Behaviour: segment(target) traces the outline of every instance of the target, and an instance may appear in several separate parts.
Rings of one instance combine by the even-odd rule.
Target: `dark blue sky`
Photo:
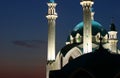
[[[47,13],[47,4],[48,0],[0,0],[0,50],[0,69],[1,67],[0,74],[0,78],[4,77],[5,78],[20,78],[18,77],[27,78],[45,78],[45,67],[47,48],[47,35],[48,31],[47,20],[45,17]],[[57,1],[54,1],[58,3],[57,8],[58,18],[56,22],[56,37],[57,53],[65,44],[65,40],[66,42],[67,37],[73,28],[81,21],[82,21],[82,8],[80,4],[80,0],[63,0],[55,0]],[[118,31],[118,37],[120,41],[120,34],[119,36],[120,30],[119,32],[120,26],[120,2],[119,0],[113,1],[115,0],[95,0],[94,9],[96,14],[95,15],[95,20],[99,22],[103,25],[103,27],[109,30],[109,26],[111,22],[111,18],[114,17],[114,21],[117,29]]]

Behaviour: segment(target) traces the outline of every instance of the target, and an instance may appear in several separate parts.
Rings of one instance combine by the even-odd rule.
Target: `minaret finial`
[[[51,0],[49,1],[53,3],[54,1],[55,0]]]
[[[114,23],[114,17],[111,18],[111,23]]]

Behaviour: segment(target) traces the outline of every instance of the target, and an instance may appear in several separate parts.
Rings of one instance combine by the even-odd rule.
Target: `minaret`
[[[109,36],[109,48],[111,52],[116,53],[117,53],[117,43],[118,41],[117,36],[117,32],[115,26],[116,25],[112,22],[110,26],[110,31],[108,32]]]
[[[48,51],[47,60],[50,61],[54,61],[55,59],[55,32],[56,18],[58,17],[56,12],[56,8],[55,10],[57,4],[53,1],[55,0],[51,0],[49,1],[51,2],[47,3],[48,7],[48,13],[46,17],[48,20]]]
[[[52,64],[55,62],[55,33],[56,19],[58,17],[56,12],[56,8],[55,10],[57,4],[53,1],[55,0],[51,0],[49,1],[51,2],[47,3],[48,7],[48,13],[46,17],[48,20],[48,47],[47,60],[46,76],[46,78],[49,78],[49,72],[55,68],[56,67]]]
[[[92,51],[92,31],[91,20],[92,22],[91,15],[91,8],[94,3],[93,0],[83,0],[79,3],[82,5],[83,9],[83,20],[84,24],[83,31],[83,53],[93,52]]]

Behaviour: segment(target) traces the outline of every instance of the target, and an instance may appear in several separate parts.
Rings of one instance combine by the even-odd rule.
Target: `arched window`
[[[73,58],[72,56],[71,56],[70,55],[69,62],[74,59]]]
[[[60,62],[61,65],[61,69],[63,66],[63,58],[61,56],[61,64]]]

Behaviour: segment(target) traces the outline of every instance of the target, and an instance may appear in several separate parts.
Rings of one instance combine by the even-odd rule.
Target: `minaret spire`
[[[92,22],[91,15],[91,8],[94,3],[93,0],[83,0],[79,3],[82,5],[83,9],[83,20],[84,24],[83,31],[83,52],[85,53],[92,52],[92,31],[91,20]]]
[[[57,16],[58,17],[56,12],[56,8],[55,10],[57,4],[53,1],[55,0],[51,0],[49,1],[51,2],[47,3],[48,7],[48,13],[46,17],[48,20],[48,51],[47,60],[50,61],[54,61],[55,59],[55,32],[56,20]]]

